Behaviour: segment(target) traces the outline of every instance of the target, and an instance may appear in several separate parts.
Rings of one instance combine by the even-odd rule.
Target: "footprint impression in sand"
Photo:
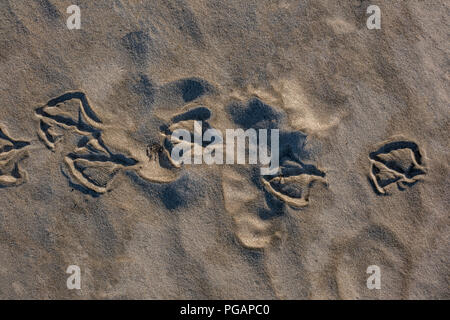
[[[68,153],[64,157],[68,177],[73,185],[79,186],[79,190],[94,195],[103,194],[110,189],[111,182],[121,170],[134,170],[144,179],[154,182],[169,182],[175,180],[175,175],[160,165],[160,158],[164,157],[165,151],[161,146],[150,146],[142,150],[136,150],[130,146],[126,153],[113,151],[126,149],[127,137],[120,138],[121,132],[104,124],[94,112],[88,99],[83,92],[70,92],[49,101],[45,106],[37,108],[35,112],[36,116],[39,120],[38,134],[40,138],[49,149],[55,151],[57,144],[61,142],[68,131],[77,135],[77,143],[72,152]],[[109,134],[119,135],[119,139],[107,139]]]
[[[258,97],[245,102],[234,103],[227,108],[234,123],[245,130],[249,128],[266,129],[280,129],[279,154],[280,158],[279,173],[273,176],[265,175],[261,176],[257,167],[240,168],[228,167],[224,169],[222,184],[226,209],[233,218],[235,225],[237,238],[243,246],[252,249],[264,249],[283,239],[286,232],[283,218],[286,214],[288,207],[297,210],[307,207],[310,201],[310,196],[315,184],[327,185],[325,172],[319,169],[313,164],[306,164],[308,156],[305,150],[306,136],[300,131],[290,128],[286,120],[286,116],[283,111],[264,103]]]
[[[0,188],[18,186],[27,181],[27,173],[20,168],[20,162],[29,155],[28,153],[25,148],[31,144],[26,141],[16,140],[11,137],[5,128],[0,125]]]
[[[385,143],[376,151],[369,154],[370,166],[369,179],[376,193],[386,195],[391,185],[396,185],[401,190],[411,186],[418,182],[423,177],[426,172],[425,166],[423,162],[423,154],[416,143],[404,140],[396,141]]]

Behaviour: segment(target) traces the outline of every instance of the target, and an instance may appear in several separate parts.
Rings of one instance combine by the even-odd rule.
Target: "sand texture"
[[[443,0],[340,0],[228,0],[113,0],[76,0],[81,10],[81,30],[67,29],[68,8],[75,0],[0,0],[0,299],[450,299],[449,139],[449,32],[450,2]],[[279,174],[260,175],[260,164],[180,164],[173,160],[171,134],[181,127],[193,133],[195,121],[202,121],[201,133],[208,129],[279,129]],[[366,8],[373,3],[381,7],[381,29],[368,30]],[[78,265],[81,270],[81,290],[69,290],[66,285],[68,265]],[[381,269],[381,289],[368,289],[366,269],[373,264]],[[202,153],[209,145],[192,142],[193,148]]]

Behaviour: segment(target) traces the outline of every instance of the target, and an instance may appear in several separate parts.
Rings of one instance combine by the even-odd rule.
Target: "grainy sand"
[[[449,5],[447,1],[372,1],[381,7],[382,29],[369,31],[366,26],[368,1],[301,0],[297,1],[217,1],[195,0],[135,1],[80,0],[82,30],[66,29],[68,0],[4,0],[0,1],[0,255],[0,299],[449,299],[449,78]],[[192,130],[195,119],[214,129],[280,129],[280,175],[260,176],[258,165],[177,165],[170,156],[169,134],[179,127]],[[67,290],[67,266],[78,265],[82,272],[82,290]],[[366,268],[375,264],[381,269],[381,289],[368,290]]]

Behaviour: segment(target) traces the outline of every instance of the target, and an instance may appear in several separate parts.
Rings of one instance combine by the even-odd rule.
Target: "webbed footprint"
[[[208,108],[201,106],[196,106],[180,114],[173,116],[168,125],[162,128],[161,129],[161,135],[164,139],[163,143],[166,156],[170,162],[175,167],[180,167],[180,163],[171,158],[172,148],[172,133],[176,130],[184,130],[190,134],[190,142],[175,139],[174,142],[180,143],[189,144],[194,153],[197,152],[204,153],[204,148],[206,148],[209,143],[201,140],[200,148],[196,148],[193,146],[197,144],[194,137],[196,135],[203,137],[206,130],[211,129],[211,127],[208,121],[211,116],[211,112]],[[201,125],[197,124],[201,123]]]
[[[271,177],[262,176],[261,180],[267,191],[274,196],[288,205],[297,208],[307,207],[309,203],[310,190],[314,184],[314,183],[319,182],[326,185],[325,174],[314,166],[310,165],[306,165],[299,160],[295,161],[289,159],[282,159],[280,168],[281,172],[279,176]]]
[[[93,138],[87,142],[84,146],[77,148],[71,153],[66,156],[64,160],[69,170],[69,174],[71,178],[81,184],[86,188],[100,194],[108,191],[110,183],[114,177],[121,169],[135,165],[137,161],[123,156],[119,154],[114,154],[98,139]]]
[[[27,141],[15,140],[11,138],[6,129],[0,126],[0,188],[7,187],[19,186],[27,181],[27,173],[20,168],[20,162],[28,156],[28,152],[24,149],[31,144]]]
[[[51,100],[46,105],[36,109],[36,115],[39,120],[38,136],[45,144],[50,149],[55,151],[57,144],[61,142],[64,136],[67,132],[71,132],[77,136],[78,146],[71,152],[64,157],[64,162],[68,170],[67,176],[71,181],[72,184],[79,185],[95,193],[100,194],[105,193],[109,188],[111,182],[119,171],[124,168],[136,165],[137,161],[122,154],[113,152],[103,143],[102,134],[104,128],[102,122],[94,112],[85,94],[81,92],[70,92]]]
[[[86,136],[100,132],[102,123],[93,111],[85,94],[81,92],[70,92],[51,100],[45,105],[36,109],[35,114],[39,120],[39,125],[38,136],[45,144],[49,149],[54,150],[57,142],[61,139],[64,132],[60,129],[73,131],[80,135]]]
[[[371,165],[369,173],[369,178],[376,192],[380,194],[387,194],[389,188],[392,184],[396,184],[400,190],[405,187],[413,185],[421,179],[426,172],[425,166],[423,163],[423,154],[416,143],[404,140],[400,140],[383,144],[378,150],[369,154],[369,158]]]
[[[72,151],[64,155],[64,162],[66,170],[62,170],[72,186],[79,186],[80,191],[96,195],[109,191],[113,180],[118,173],[123,170],[134,170],[142,178],[150,182],[165,183],[175,180],[176,176],[170,169],[171,163],[167,150],[162,149],[154,150],[135,148],[125,129],[116,125],[108,126],[103,123],[94,111],[86,95],[82,92],[70,92],[51,100],[47,104],[36,109],[35,114],[39,121],[38,136],[50,150],[55,151],[61,149],[56,146],[64,141],[65,145],[62,149],[69,151],[71,142],[76,145]],[[117,152],[113,150],[122,150]]]

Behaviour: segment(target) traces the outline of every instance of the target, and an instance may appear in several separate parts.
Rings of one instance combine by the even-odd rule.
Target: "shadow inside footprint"
[[[15,140],[9,135],[6,129],[0,126],[0,188],[12,187],[20,185],[27,181],[27,173],[21,169],[19,163],[29,155],[25,148],[31,144],[27,141]]]
[[[67,170],[64,174],[69,180],[71,186],[84,193],[93,195],[105,193],[108,189],[110,183],[118,172],[123,168],[135,166],[138,161],[119,153],[112,152],[102,139],[102,122],[92,108],[84,92],[69,92],[49,101],[46,105],[36,109],[36,115],[39,120],[38,136],[48,148],[54,151],[65,132],[69,131],[78,136],[76,146],[74,150],[65,155],[64,160]]]
[[[369,158],[371,165],[368,178],[375,192],[381,195],[386,195],[390,185],[397,184],[398,189],[402,190],[415,184],[427,172],[423,163],[423,156],[417,144],[413,142],[401,140],[384,144],[376,151],[369,154]]]

